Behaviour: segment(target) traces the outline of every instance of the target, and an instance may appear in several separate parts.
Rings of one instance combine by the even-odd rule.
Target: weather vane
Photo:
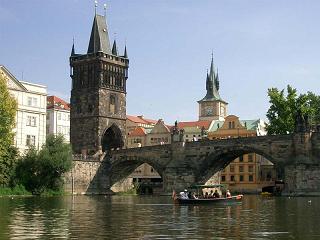
[[[106,3],[102,6],[104,6],[104,14],[106,17],[107,4]]]
[[[96,13],[97,8],[98,4],[98,1],[96,0],[94,1],[95,5],[95,15]]]

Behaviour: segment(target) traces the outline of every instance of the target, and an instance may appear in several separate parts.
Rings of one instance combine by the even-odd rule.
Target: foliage
[[[297,90],[288,85],[287,88],[287,95],[285,95],[284,90],[279,91],[277,88],[268,89],[268,94],[269,98],[270,106],[267,113],[267,117],[269,121],[267,128],[268,134],[284,134],[293,133],[295,130],[295,125],[296,119],[298,114],[309,117],[309,124],[314,124],[319,122],[320,118],[320,97],[309,91],[307,94],[300,94],[298,97]]]
[[[8,187],[0,188],[0,196],[18,195],[31,195],[31,193],[27,191],[23,185],[17,185],[17,186],[10,188]]]
[[[72,161],[71,150],[70,145],[64,142],[63,136],[59,136],[49,135],[45,143],[40,151],[38,153],[35,149],[31,148],[21,160],[18,165],[16,171],[17,181],[25,186],[27,190],[32,192],[34,194],[41,194],[48,190],[59,191],[61,188],[63,183],[62,176],[63,174],[71,169],[72,165]]]
[[[17,104],[14,98],[10,94],[7,88],[6,80],[0,75],[0,157],[5,155],[7,154],[7,150],[9,149],[13,142],[13,135],[12,128],[14,127],[15,121],[16,112],[17,108]]]
[[[14,126],[17,107],[17,104],[14,98],[10,94],[7,88],[6,80],[0,74],[0,186],[9,186],[14,168],[15,163],[17,154],[17,150],[12,146],[13,140],[13,132],[12,130]]]
[[[18,151],[15,147],[11,146],[10,145],[6,151],[6,152],[7,153],[2,156],[0,156],[0,186],[5,187],[12,185],[12,182],[14,177],[16,164],[17,162],[17,157]]]

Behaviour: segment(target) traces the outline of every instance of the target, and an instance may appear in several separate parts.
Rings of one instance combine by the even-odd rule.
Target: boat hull
[[[230,203],[241,202],[243,197],[243,195],[239,195],[229,198],[217,198],[199,199],[183,199],[179,198],[175,199],[175,202],[178,204],[209,204],[222,203],[222,204],[226,203]]]

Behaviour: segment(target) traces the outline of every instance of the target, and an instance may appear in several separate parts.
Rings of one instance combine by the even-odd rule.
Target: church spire
[[[106,21],[106,17],[101,15],[95,14],[91,32],[91,34],[87,54],[91,53],[102,52],[109,54],[111,54],[110,45],[107,27]]]
[[[219,80],[218,69],[217,67],[217,72],[214,80],[215,86],[217,90],[218,92],[219,90],[219,83],[220,85]]]
[[[116,56],[118,55],[117,45],[116,44],[116,40],[114,40],[112,48],[112,54]]]

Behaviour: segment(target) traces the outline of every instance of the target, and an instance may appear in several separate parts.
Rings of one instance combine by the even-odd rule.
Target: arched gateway
[[[119,149],[123,147],[124,145],[122,134],[120,128],[114,124],[105,130],[105,131],[102,137],[102,141],[101,143],[103,152],[109,151],[113,149]]]

